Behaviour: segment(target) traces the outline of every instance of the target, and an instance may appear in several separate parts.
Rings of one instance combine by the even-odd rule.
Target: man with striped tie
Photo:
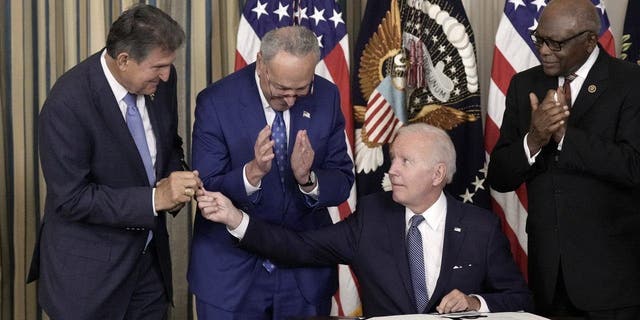
[[[497,216],[487,210],[461,202],[443,192],[444,186],[451,181],[456,170],[456,155],[454,146],[448,134],[441,129],[422,123],[401,127],[390,148],[391,164],[389,172],[393,192],[375,193],[359,199],[356,213],[336,224],[317,230],[297,233],[280,227],[244,210],[238,210],[223,193],[205,191],[197,197],[202,216],[209,220],[224,223],[232,235],[240,239],[240,247],[273,259],[277,262],[296,265],[325,266],[339,264],[350,264],[359,281],[364,315],[368,317],[375,316],[439,312],[444,313],[472,310],[486,312],[529,310],[531,303],[530,293],[514,262]]]
[[[44,214],[28,280],[38,279],[38,296],[40,305],[52,319],[164,319],[172,299],[172,281],[166,218],[167,214],[176,214],[192,197],[201,184],[197,172],[183,171],[182,141],[177,132],[176,70],[172,64],[185,37],[183,30],[169,15],[152,6],[138,4],[123,12],[110,28],[105,49],[91,56],[61,76],[51,90],[39,116],[39,150],[47,191]]]

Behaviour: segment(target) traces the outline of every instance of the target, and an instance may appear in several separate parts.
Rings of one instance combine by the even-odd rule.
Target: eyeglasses
[[[273,84],[273,83],[270,79],[269,74],[267,68],[265,68],[266,79],[268,83],[270,99],[274,99],[297,98],[304,97],[313,94],[313,78],[311,82],[304,87],[296,89],[290,89],[282,88],[278,86]],[[283,93],[287,91],[293,91],[293,94]]]
[[[541,37],[537,34],[537,30],[533,30],[530,35],[532,40],[534,44],[538,49],[541,48],[543,44],[546,44],[549,49],[553,51],[561,51],[563,46],[568,42],[580,36],[585,33],[590,32],[590,30],[585,30],[570,37],[560,41],[553,40],[548,38]]]

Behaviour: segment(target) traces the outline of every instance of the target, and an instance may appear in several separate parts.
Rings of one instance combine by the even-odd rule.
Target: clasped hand
[[[267,124],[259,133],[254,146],[254,159],[247,164],[246,171],[247,179],[251,185],[258,186],[260,181],[271,169],[273,160],[275,156],[273,151],[274,141],[270,139],[271,135],[271,129]],[[290,165],[294,176],[299,185],[306,183],[310,173],[315,154],[308,137],[306,130],[301,130],[296,133],[295,143],[291,154]]]
[[[570,115],[568,106],[564,103],[565,99],[564,92],[561,87],[556,90],[549,90],[541,103],[533,92],[529,94],[531,109],[531,120],[529,132],[526,140],[532,155],[536,153],[545,145],[549,142],[552,136],[557,143],[563,138],[566,131],[566,126],[569,115]]]
[[[156,211],[167,211],[174,212],[180,210],[184,205],[186,203],[190,202],[193,196],[202,188],[203,184],[199,177],[198,170],[192,171],[177,171],[173,172],[167,177],[162,179],[156,183],[156,188],[154,201]]]

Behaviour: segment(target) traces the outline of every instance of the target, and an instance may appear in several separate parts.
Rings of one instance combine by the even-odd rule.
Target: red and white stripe
[[[402,125],[398,118],[395,115],[391,105],[380,92],[376,89],[371,95],[367,105],[367,110],[365,114],[364,128],[368,138],[367,140],[374,143],[382,145],[391,142],[397,131]]]

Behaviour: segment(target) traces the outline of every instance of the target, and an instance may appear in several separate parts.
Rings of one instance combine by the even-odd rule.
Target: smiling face
[[[176,57],[176,53],[157,48],[150,51],[148,55],[140,61],[133,60],[125,51],[117,55],[118,76],[118,80],[129,92],[140,95],[149,95],[155,92],[160,81],[167,81],[169,77],[171,66]]]
[[[424,212],[427,209],[437,200],[445,184],[446,174],[446,165],[441,162],[437,162],[433,160],[433,142],[429,139],[425,139],[425,135],[418,132],[404,132],[397,135],[390,149],[391,162],[391,166],[389,170],[389,176],[392,186],[393,200],[407,207],[416,213]]]
[[[546,42],[540,43],[538,47],[544,72],[547,76],[565,76],[577,71],[587,59],[597,44],[597,30],[593,30],[595,23],[591,23],[584,17],[592,17],[591,12],[595,9],[590,1],[554,0],[544,10],[539,21],[535,34],[540,38],[557,42],[561,42],[560,50],[556,51],[552,50]]]

